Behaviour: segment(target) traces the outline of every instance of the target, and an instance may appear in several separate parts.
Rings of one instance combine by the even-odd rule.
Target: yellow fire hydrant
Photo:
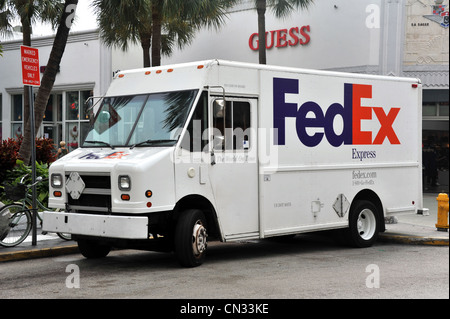
[[[449,217],[449,196],[444,193],[440,193],[437,198],[438,204],[438,222],[436,225],[437,230],[439,231],[443,231],[447,232],[449,228],[448,215]]]

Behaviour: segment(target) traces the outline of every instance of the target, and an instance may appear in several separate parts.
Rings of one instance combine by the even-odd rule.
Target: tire
[[[67,241],[71,241],[72,239],[72,235],[68,233],[57,233],[58,236],[62,239]]]
[[[96,259],[103,258],[107,256],[111,250],[111,247],[107,245],[101,244],[95,241],[87,240],[79,240],[78,243],[78,247],[80,251],[80,252],[85,258],[90,259]]]
[[[188,210],[183,213],[179,219],[176,228],[175,237],[174,245],[175,243],[175,254],[181,266],[191,268],[199,266],[204,263],[207,246],[207,228],[205,216],[200,210],[192,209],[194,210]]]
[[[30,212],[21,205],[15,204],[11,204],[3,207],[0,211],[0,245],[6,247],[13,247],[20,244],[26,239],[30,232],[32,227],[32,217]]]
[[[379,214],[378,210],[374,204],[368,201],[361,200],[356,202],[350,213],[349,220],[349,226],[346,236],[351,245],[358,248],[364,248],[371,247],[377,240],[380,229]]]

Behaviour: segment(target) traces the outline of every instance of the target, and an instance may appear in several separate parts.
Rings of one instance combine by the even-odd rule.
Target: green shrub
[[[15,139],[10,138],[1,142],[0,147],[0,183],[6,179],[6,172],[14,168],[18,159],[20,159],[18,155],[19,153],[20,147],[23,140],[23,135]],[[38,138],[36,140],[36,162],[40,163],[44,163],[48,165],[52,163],[56,160],[56,153],[54,145],[52,139]]]
[[[23,180],[23,184],[28,185],[32,185],[32,170],[31,166],[24,165],[23,161],[17,160],[16,164],[12,170],[7,171],[6,176],[0,187],[1,188],[0,195],[0,201],[5,204],[12,203],[11,199],[7,198],[3,190],[3,186],[7,184],[16,186],[21,180],[25,176],[27,177]],[[44,206],[48,206],[49,185],[48,178],[48,164],[36,163],[36,177],[41,176],[44,180],[36,185],[37,194],[37,198]]]
[[[20,143],[19,140],[10,138],[2,141],[0,145],[0,181],[4,181],[6,177],[6,172],[13,169],[16,164],[16,160],[17,160],[20,147]]]
[[[0,147],[0,201],[6,204],[11,203],[11,200],[7,198],[3,188],[4,184],[16,185],[24,175],[28,175],[23,184],[30,185],[31,183],[31,175],[32,171],[31,166],[25,165],[23,161],[18,157],[20,146],[23,140],[22,136],[15,139],[10,138],[1,142]],[[37,185],[37,199],[47,206],[48,201],[48,191],[49,187],[48,182],[48,168],[50,164],[56,160],[56,154],[52,139],[38,138],[36,141],[36,176],[42,176],[45,180]]]

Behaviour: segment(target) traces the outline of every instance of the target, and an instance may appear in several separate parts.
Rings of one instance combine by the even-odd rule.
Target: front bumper
[[[148,239],[149,235],[148,226],[149,222],[147,217],[113,216],[69,213],[63,212],[51,212],[47,211],[43,213],[43,223],[42,230],[48,232],[67,233],[71,234],[109,238],[130,239]]]

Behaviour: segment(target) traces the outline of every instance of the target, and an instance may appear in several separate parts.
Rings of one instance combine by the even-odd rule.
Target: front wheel
[[[67,241],[71,241],[72,239],[72,235],[68,233],[57,233],[58,236],[62,239]]]
[[[111,250],[111,247],[107,245],[102,244],[92,240],[79,240],[78,243],[78,247],[80,251],[81,254],[86,258],[90,259],[94,259],[103,258],[107,256]]]
[[[206,220],[202,211],[193,209],[194,210],[189,210],[183,213],[179,219],[176,227],[175,240],[175,253],[180,264],[185,267],[195,267],[199,266],[204,262],[207,246],[207,241]]]
[[[372,246],[376,241],[378,237],[380,227],[378,210],[374,204],[368,201],[361,200],[356,202],[350,213],[349,220],[349,228],[347,231],[347,237],[351,245],[352,245],[358,248],[364,248]]]
[[[26,239],[30,232],[32,227],[32,220],[31,213],[21,205],[15,204],[11,204],[3,207],[0,211],[0,245],[6,247],[13,247],[20,244]]]

